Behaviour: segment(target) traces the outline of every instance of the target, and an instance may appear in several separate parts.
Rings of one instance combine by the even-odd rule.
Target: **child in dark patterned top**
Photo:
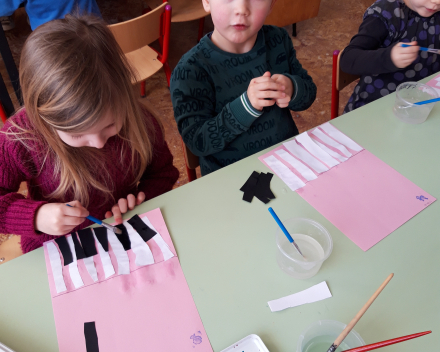
[[[340,64],[342,71],[361,76],[360,80],[344,109],[344,113],[348,112],[393,92],[400,83],[407,81],[416,81],[439,71],[440,65],[437,55],[419,51],[419,47],[440,48],[440,0],[378,0],[366,10],[358,34],[353,37],[350,43],[341,55]],[[412,47],[402,47],[401,43],[408,43]]]
[[[307,109],[315,100],[316,87],[311,78],[298,61],[290,38],[285,30],[271,26],[262,26],[276,0],[203,0],[204,8],[211,13],[214,25],[214,31],[203,38],[200,43],[184,55],[173,72],[171,82],[171,92],[175,118],[184,142],[195,155],[199,156],[202,175],[205,175],[296,135],[298,131],[289,110],[299,111]]]

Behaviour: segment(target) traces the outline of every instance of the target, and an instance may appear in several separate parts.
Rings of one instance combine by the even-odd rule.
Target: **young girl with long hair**
[[[144,201],[170,190],[178,177],[178,172],[172,163],[173,159],[165,141],[160,124],[147,112],[139,104],[131,82],[134,76],[118,44],[105,24],[98,18],[66,16],[66,18],[49,22],[36,29],[28,38],[23,48],[20,61],[20,80],[25,106],[11,117],[2,129],[0,135],[0,232],[21,235],[21,252],[29,252],[55,236],[67,234],[93,224],[84,218],[90,214],[98,218],[115,216],[116,222],[122,223],[122,214]],[[17,192],[20,184],[25,181],[29,192],[26,198]]]

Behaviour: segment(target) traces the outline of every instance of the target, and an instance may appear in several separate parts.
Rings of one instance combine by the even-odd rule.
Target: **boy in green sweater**
[[[298,134],[298,131],[289,110],[301,111],[310,107],[316,96],[316,87],[312,80],[296,58],[296,54],[289,36],[285,30],[277,27],[263,25],[276,0],[202,0],[205,10],[211,12],[215,30],[206,36],[192,49],[182,57],[172,74],[171,81],[171,93],[174,113],[178,128],[184,142],[195,155],[199,156],[202,176],[212,172]]]

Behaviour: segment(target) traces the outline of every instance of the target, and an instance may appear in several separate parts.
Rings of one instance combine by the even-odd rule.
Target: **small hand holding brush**
[[[123,234],[122,233],[122,230],[114,226],[108,224],[90,215],[86,217],[87,219],[104,227],[110,230],[119,235]],[[67,204],[66,204],[67,206],[72,207],[71,205]]]

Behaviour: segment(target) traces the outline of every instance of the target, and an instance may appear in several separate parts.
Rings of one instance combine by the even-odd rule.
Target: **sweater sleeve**
[[[32,172],[33,168],[32,158],[26,147],[20,142],[11,140],[11,138],[5,134],[0,132],[0,229],[0,233],[15,234],[24,236],[37,237],[39,236],[34,226],[36,213],[40,206],[47,202],[27,199],[21,194],[17,193],[21,183],[29,180],[33,177]],[[10,125],[7,123],[1,131],[5,131]]]
[[[164,193],[170,191],[177,180],[179,176],[179,171],[173,165],[173,157],[164,138],[161,128],[154,117],[150,116],[153,122],[155,130],[155,140],[153,146],[153,156],[142,177],[138,186],[138,191],[144,192],[147,200],[151,199]],[[149,115],[148,111],[143,113],[145,113]]]
[[[283,74],[290,78],[293,84],[293,94],[290,102],[288,108],[295,111],[302,111],[308,109],[313,103],[315,101],[317,90],[316,86],[311,77],[302,66],[296,57],[296,52],[287,31],[283,30],[284,36],[284,42],[285,50],[288,55],[289,69],[289,73]]]
[[[253,108],[247,97],[246,91],[241,95],[225,105],[218,114],[215,110],[215,87],[207,72],[202,68],[195,65],[185,64],[181,61],[173,72],[171,82],[172,102],[178,129],[184,142],[193,153],[198,156],[205,156],[213,154],[222,150],[239,135],[248,130],[251,125],[263,112]],[[202,94],[194,94],[194,92],[202,92]]]
[[[340,67],[344,72],[355,75],[378,74],[394,72],[400,69],[393,64],[391,57],[391,50],[395,44],[381,49],[382,44],[387,37],[389,33],[384,23],[379,18],[372,16],[367,16],[361,24],[358,33],[351,39],[350,44],[346,47],[341,55],[340,62]]]

